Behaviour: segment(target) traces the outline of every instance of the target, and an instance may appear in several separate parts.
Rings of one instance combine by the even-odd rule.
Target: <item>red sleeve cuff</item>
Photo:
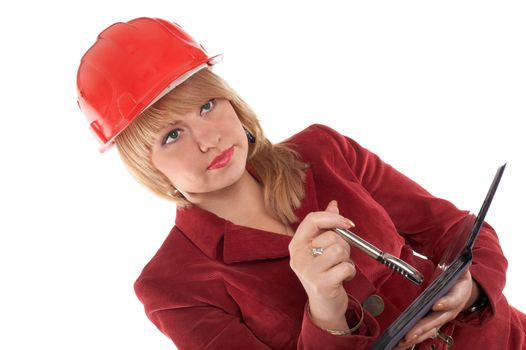
[[[507,261],[502,254],[498,245],[498,239],[493,229],[485,222],[482,231],[477,239],[473,252],[474,256],[470,271],[471,275],[487,298],[487,306],[470,314],[459,314],[455,320],[456,324],[478,327],[482,326],[492,320],[495,315],[497,307],[503,300],[503,296],[502,291],[504,287],[506,278]],[[495,249],[489,249],[492,245]]]
[[[494,317],[495,313],[495,304],[487,295],[483,286],[478,281],[478,279],[473,276],[480,288],[480,292],[485,294],[486,300],[485,306],[473,312],[463,312],[459,313],[454,321],[454,323],[460,326],[466,326],[479,327],[484,325],[488,322]]]
[[[298,349],[323,349],[328,348],[332,349],[367,348],[371,346],[374,340],[379,334],[379,326],[375,319],[368,312],[364,312],[364,317],[361,325],[353,334],[346,336],[333,335],[314,324],[309,315],[308,310],[308,303],[305,307],[304,312],[301,332],[298,341]],[[346,314],[346,318],[348,323],[351,328],[359,322],[361,314],[360,306],[351,302]]]

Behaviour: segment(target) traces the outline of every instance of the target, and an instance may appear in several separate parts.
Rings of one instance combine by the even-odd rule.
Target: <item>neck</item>
[[[235,184],[214,193],[207,193],[206,196],[189,198],[193,204],[237,225],[249,227],[289,235],[293,233],[289,226],[285,225],[271,214],[265,207],[263,189],[262,185],[245,170],[241,178]]]
[[[235,223],[243,225],[252,218],[262,215],[266,213],[263,196],[263,187],[245,170],[239,181],[228,187],[212,193],[208,193],[204,196],[199,198],[192,198],[191,201],[196,205],[218,216]]]

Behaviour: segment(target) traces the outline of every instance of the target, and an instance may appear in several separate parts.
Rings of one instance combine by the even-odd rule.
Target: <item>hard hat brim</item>
[[[99,147],[99,152],[103,153],[114,146],[116,137],[135,119],[146,110],[167,94],[185,81],[199,71],[205,68],[210,68],[214,65],[222,61],[223,57],[223,54],[219,54],[209,57],[205,62],[188,71],[167,84],[161,84],[153,90],[150,96],[142,101],[145,107],[141,108],[139,112],[134,112],[135,116],[128,119],[128,123],[115,133],[113,137]]]

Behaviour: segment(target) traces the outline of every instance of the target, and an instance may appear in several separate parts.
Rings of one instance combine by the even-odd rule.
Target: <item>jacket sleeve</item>
[[[459,226],[469,213],[458,209],[448,201],[433,196],[419,185],[382,161],[378,156],[364,148],[354,141],[325,126],[316,126],[328,139],[335,157],[342,157],[338,161],[346,162],[354,174],[355,178],[386,211],[391,218],[399,233],[414,250],[424,255],[437,264]],[[506,279],[507,261],[503,255],[496,233],[488,224],[484,223],[473,250],[473,260],[470,272],[486,294],[491,304],[477,320],[470,319],[470,323],[474,325],[486,321],[493,316],[495,306],[501,298]]]
[[[368,349],[373,345],[373,341],[379,334],[380,327],[372,315],[366,312],[364,313],[364,317],[360,327],[351,335],[347,336],[339,336],[330,334],[313,323],[308,314],[306,305],[304,313],[301,333],[298,339],[298,349],[312,350],[325,349],[343,350],[354,349]],[[360,311],[354,308],[350,308],[345,315],[350,326],[355,325],[359,322],[360,316],[358,315]]]
[[[206,293],[217,288],[200,288],[194,285],[181,285],[177,289],[171,288],[168,283],[147,278],[139,278],[135,284],[135,290],[138,297],[143,304],[148,317],[162,333],[172,340],[179,350],[208,349],[247,349],[264,350],[272,349],[259,340],[233,311],[209,304]],[[184,293],[177,291],[183,289]]]
[[[206,287],[194,285],[180,286],[179,290],[184,290],[184,293],[178,293],[164,284],[149,278],[139,278],[135,285],[135,290],[139,298],[144,305],[148,317],[162,333],[172,340],[179,350],[208,349],[244,349],[265,350],[274,348],[259,339],[243,321],[235,307],[230,307],[227,302],[222,306],[210,304],[207,300],[213,294],[217,296],[217,286],[210,286]],[[291,338],[289,334],[275,335],[291,339],[285,348],[310,349],[365,349],[370,346],[374,335],[378,335],[379,327],[375,319],[366,312],[360,328],[352,335],[343,337],[332,335],[315,325],[311,320],[305,308],[300,334]],[[346,316],[350,325],[357,324],[359,317],[358,307],[354,306],[349,308]],[[221,301],[223,295],[216,298]],[[371,328],[375,333],[371,335]]]

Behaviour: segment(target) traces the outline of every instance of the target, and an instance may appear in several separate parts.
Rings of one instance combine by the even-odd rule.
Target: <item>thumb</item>
[[[339,210],[337,201],[335,200],[331,200],[324,211],[329,212],[339,214]],[[355,227],[355,225],[351,220],[347,219],[346,219],[349,223],[351,227]]]
[[[339,213],[338,204],[336,200],[331,200],[327,206],[325,210],[325,211],[335,213]]]

